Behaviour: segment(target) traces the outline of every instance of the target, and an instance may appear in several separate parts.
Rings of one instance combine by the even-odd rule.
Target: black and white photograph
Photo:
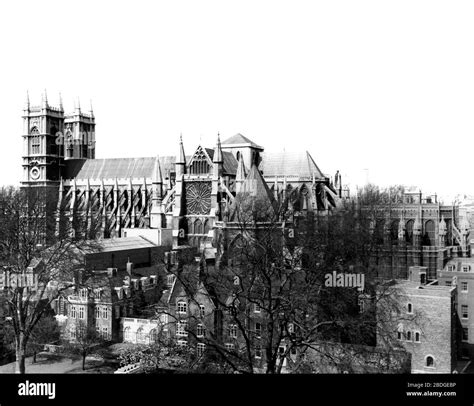
[[[20,0],[0,4],[0,114],[3,134],[0,150],[0,405],[159,402],[209,397],[216,401],[256,393],[263,404],[285,399],[294,405],[323,397],[352,403],[393,400],[398,404],[474,404],[474,254],[474,3],[470,1],[412,0],[253,0],[99,1]]]

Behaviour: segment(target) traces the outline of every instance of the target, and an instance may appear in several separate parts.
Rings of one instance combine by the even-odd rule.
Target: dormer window
[[[187,303],[184,301],[178,301],[177,304],[177,310],[178,314],[187,314]]]
[[[471,267],[469,266],[471,265],[462,265],[462,271],[465,272],[470,272]]]
[[[87,299],[87,289],[80,289],[79,294],[80,298],[83,299]]]
[[[449,272],[453,272],[456,271],[456,265],[452,264],[448,265],[447,269]]]

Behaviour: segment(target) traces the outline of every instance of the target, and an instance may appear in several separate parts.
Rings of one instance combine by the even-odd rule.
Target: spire
[[[186,162],[184,150],[182,136],[182,134],[180,134],[179,149],[178,158],[176,162],[176,164],[186,164]]]
[[[45,88],[43,95],[42,96],[42,108],[48,108],[48,105],[47,92]]]
[[[74,102],[74,106],[75,114],[81,114],[80,100],[78,96],[77,98],[77,101]]]
[[[155,160],[154,170],[152,176],[152,207],[150,215],[150,228],[162,228],[164,221],[162,210],[163,188],[163,182],[160,164],[158,155]]]
[[[61,93],[59,93],[59,107],[60,111],[64,111],[63,106],[63,102]]]
[[[92,105],[92,100],[90,100],[90,107],[89,114],[91,118],[94,118],[93,106]]]
[[[155,183],[162,184],[163,182],[161,168],[159,160],[159,157],[156,157],[154,166],[152,182]]]
[[[29,93],[27,89],[26,96],[25,105],[24,110],[29,110],[30,106]]]
[[[213,162],[214,163],[223,163],[223,156],[221,146],[220,135],[218,132],[217,143],[214,153]]]

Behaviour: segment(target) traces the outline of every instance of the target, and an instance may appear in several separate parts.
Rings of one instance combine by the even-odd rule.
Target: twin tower
[[[23,187],[30,186],[52,186],[57,187],[65,169],[65,161],[71,159],[77,159],[81,160],[95,158],[95,120],[92,105],[86,113],[82,111],[78,100],[74,104],[74,112],[65,114],[61,97],[59,95],[59,104],[56,108],[49,104],[46,90],[42,96],[41,105],[31,105],[28,94],[23,109],[23,144],[22,163],[23,171],[21,184]]]

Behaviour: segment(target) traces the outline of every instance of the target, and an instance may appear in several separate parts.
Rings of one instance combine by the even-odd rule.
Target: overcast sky
[[[0,6],[0,116],[3,132],[0,154],[0,184],[18,184],[21,174],[21,112],[28,89],[32,105],[40,103],[42,90],[47,88],[50,104],[56,104],[61,91],[66,110],[72,110],[74,98],[80,97],[82,109],[87,109],[91,98],[96,118],[97,157],[134,157],[176,154],[179,134],[183,133],[185,152],[190,155],[199,143],[213,147],[219,130],[223,139],[239,132],[269,150],[309,150],[323,172],[332,176],[339,169],[343,175],[343,182],[362,185],[367,179],[380,185],[397,184],[415,185],[442,195],[474,194],[472,177],[474,92],[474,1],[359,1],[257,1],[79,1],[3,1]]]

